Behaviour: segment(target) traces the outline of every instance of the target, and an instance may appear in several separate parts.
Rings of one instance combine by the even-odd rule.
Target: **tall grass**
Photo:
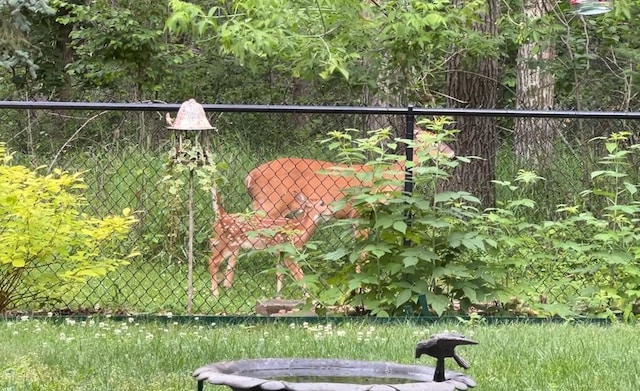
[[[182,324],[169,321],[163,324],[138,322],[136,318],[114,321],[90,318],[82,321],[69,319],[61,323],[54,320],[11,320],[0,323],[0,358],[0,389],[16,391],[29,390],[161,390],[165,391],[196,389],[196,381],[190,376],[196,368],[213,362],[252,358],[281,357],[336,358],[394,362],[433,366],[433,359],[426,357],[416,360],[412,357],[415,344],[435,333],[454,329],[479,342],[477,346],[462,346],[457,350],[472,366],[466,373],[478,383],[477,390],[505,391],[518,390],[588,390],[611,391],[640,389],[640,364],[633,348],[640,345],[639,327],[556,324],[529,325],[509,324],[492,326],[452,324],[412,325],[378,325],[362,322],[314,325],[282,322],[274,325],[240,325],[228,326],[200,323]],[[451,360],[447,365],[450,369],[459,370]],[[223,390],[227,388],[206,386],[210,390]]]

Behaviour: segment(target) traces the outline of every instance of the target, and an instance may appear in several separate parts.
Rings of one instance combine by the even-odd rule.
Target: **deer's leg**
[[[282,272],[280,270],[281,262],[282,258],[280,253],[277,253],[277,257],[276,278],[276,293],[280,293],[282,289],[284,280],[284,276]]]
[[[302,280],[304,276],[304,273],[302,269],[297,263],[298,262],[293,261],[286,256],[282,262],[285,267],[289,269],[293,278],[298,281]],[[282,288],[284,280],[284,276],[281,272],[277,271],[276,274],[277,283],[276,284],[276,293],[280,292]]]
[[[304,277],[304,273],[302,269],[298,264],[298,263],[288,258],[284,258],[283,262],[285,267],[287,267],[290,271],[293,278],[298,281],[302,279]]]
[[[364,229],[359,229],[358,230],[356,226],[354,226],[354,235],[358,240],[361,239],[366,239],[368,236],[368,230]],[[367,253],[363,252],[359,254],[359,260],[357,264],[355,269],[356,273],[360,273],[361,269],[361,265],[365,262],[367,255]]]
[[[218,248],[219,246],[219,242],[215,244],[212,240],[212,252],[209,261],[208,269],[211,276],[211,290],[213,295],[217,297],[219,294],[219,269],[225,258],[222,250]]]
[[[235,270],[237,263],[237,253],[233,252],[229,257],[226,270],[224,277],[223,283],[224,287],[228,289],[232,287],[233,282],[235,274]]]

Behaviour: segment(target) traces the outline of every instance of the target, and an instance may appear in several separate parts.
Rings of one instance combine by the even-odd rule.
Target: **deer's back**
[[[252,170],[245,179],[245,185],[253,201],[254,210],[263,210],[271,217],[282,216],[297,210],[301,206],[294,200],[295,194],[302,194],[308,199],[320,199],[329,204],[344,197],[344,190],[353,187],[362,185],[361,181],[353,176],[322,173],[323,172],[337,172],[334,168],[351,169],[358,171],[364,170],[363,165],[354,165],[348,166],[320,160],[297,158],[281,158],[264,163]]]

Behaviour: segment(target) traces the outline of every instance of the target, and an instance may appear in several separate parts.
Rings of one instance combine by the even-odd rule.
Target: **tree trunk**
[[[454,170],[452,177],[447,186],[451,190],[467,191],[476,196],[481,200],[483,207],[492,207],[495,203],[495,194],[494,187],[491,181],[495,179],[495,160],[498,140],[496,117],[456,117],[456,128],[460,131],[452,147],[458,156],[474,156],[482,158],[473,160],[468,164],[462,164]],[[454,49],[455,54],[451,56],[448,66],[447,78],[449,107],[495,108],[497,102],[501,68],[497,58],[479,57],[471,57]],[[497,33],[496,23],[500,12],[500,0],[487,0],[486,12],[481,16],[481,21],[474,26],[475,29],[491,37],[495,37]]]
[[[396,86],[406,86],[406,83],[402,83],[403,77],[401,69],[389,66],[387,58],[382,58],[382,63],[377,67],[378,71],[375,84],[377,88],[373,89],[368,85],[363,86],[362,99],[362,105],[372,107],[401,107],[407,104],[403,88],[399,88]],[[387,128],[391,128],[393,135],[403,137],[406,132],[405,118],[402,116],[392,115],[377,114],[365,116],[365,131]],[[366,20],[378,17],[382,17],[386,18],[386,14],[384,13],[385,1],[377,1],[365,0],[365,2],[370,4],[376,11],[371,13],[361,13],[361,17]],[[376,69],[369,66],[365,58],[362,65],[364,69]]]
[[[555,48],[550,41],[542,42],[528,42],[521,45],[518,51],[517,74],[517,109],[536,109],[549,110],[554,108],[555,80],[553,74],[545,69],[545,64],[549,63],[555,56]],[[539,168],[552,160],[554,132],[556,127],[552,119],[544,118],[517,118],[515,122],[514,137],[514,150],[519,163]],[[523,5],[523,12],[530,21],[534,21],[546,15],[551,7],[547,0],[524,0]]]
[[[73,89],[71,76],[65,71],[66,66],[72,63],[74,51],[70,44],[71,39],[70,35],[73,29],[73,24],[62,25],[54,22],[54,25],[57,30],[56,45],[57,52],[61,54],[61,61],[58,65],[58,71],[62,75],[63,81],[58,96],[59,101],[68,101],[72,100]]]

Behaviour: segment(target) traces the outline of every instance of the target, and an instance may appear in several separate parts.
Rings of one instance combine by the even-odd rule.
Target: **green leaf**
[[[395,304],[398,309],[400,307],[411,299],[413,293],[411,289],[405,289],[397,295]]]
[[[406,268],[408,268],[414,266],[418,264],[419,260],[417,257],[413,257],[411,256],[409,257],[404,257],[403,259],[403,263]]]
[[[351,252],[346,249],[347,248],[338,248],[338,249],[331,252],[327,253],[323,256],[323,259],[331,261],[335,261],[339,260],[343,258]]]
[[[440,14],[436,13],[429,13],[425,18],[425,23],[429,26],[433,28],[437,28],[444,23],[444,19]]]
[[[624,185],[628,192],[632,195],[636,194],[637,193],[637,189],[636,185],[633,184],[628,182],[624,182]]]
[[[11,263],[13,267],[20,268],[25,267],[26,263],[24,258],[14,258],[16,259],[12,259]]]
[[[476,303],[477,301],[476,290],[468,286],[461,287],[464,294],[472,303]]]
[[[428,303],[438,316],[441,316],[445,311],[449,304],[449,300],[447,296],[434,294],[431,292],[426,292],[425,294],[427,298]]]
[[[514,209],[519,206],[523,206],[529,208],[535,208],[536,204],[535,201],[528,199],[518,199],[520,200],[515,200],[509,201],[507,205],[507,209]]]
[[[397,231],[403,234],[406,234],[407,226],[407,225],[404,221],[400,220],[398,220],[393,223],[393,228]]]

